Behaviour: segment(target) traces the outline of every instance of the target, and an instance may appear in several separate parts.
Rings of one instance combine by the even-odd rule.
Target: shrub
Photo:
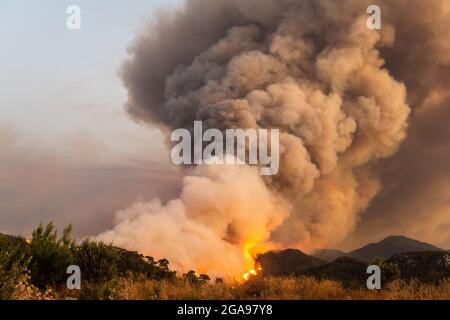
[[[372,265],[376,265],[380,267],[383,285],[386,284],[390,283],[401,278],[401,274],[399,266],[396,264],[385,260],[379,257],[375,257],[370,264]]]
[[[173,279],[177,273],[169,270],[169,260],[163,259],[157,261],[152,257],[142,255],[137,252],[129,251],[119,248],[115,248],[119,255],[118,267],[118,271],[120,276],[126,276],[130,274],[135,275],[142,275],[150,279],[156,279],[160,280],[167,279]]]
[[[148,276],[152,276],[155,272],[157,267],[155,262],[152,257],[147,257],[134,251],[129,251],[116,247],[115,249],[119,257],[118,262],[118,269],[119,275],[124,276],[130,273],[135,274],[140,274]]]
[[[74,243],[71,239],[71,234],[72,228],[70,225],[64,229],[62,237],[58,239],[56,231],[53,224],[49,223],[44,229],[41,223],[33,232],[33,236],[30,246],[30,252],[31,256],[30,265],[32,283],[41,288],[49,287],[55,287],[65,282],[67,276],[66,271],[68,266],[73,264],[74,259],[73,252]]]
[[[200,274],[198,277],[195,272],[196,271],[190,271],[182,275],[183,279],[184,279],[191,284],[196,286],[204,284],[206,284],[211,280],[209,276],[205,274]]]
[[[117,264],[119,260],[119,255],[116,249],[110,245],[107,245],[101,242],[96,242],[84,240],[81,245],[76,247],[75,252],[75,263],[80,267],[82,274],[82,279],[95,282],[102,282],[110,280],[116,276],[117,276],[118,272]]]
[[[11,249],[14,251],[8,251],[4,249],[0,251],[0,300],[24,300],[41,299],[45,297],[30,282],[30,277],[27,268],[30,258],[25,254],[21,254],[19,250],[15,249]]]
[[[80,299],[85,300],[110,300],[119,299],[118,294],[118,288],[117,284],[115,280],[110,280],[112,281],[98,283],[88,282],[83,283],[80,294]]]

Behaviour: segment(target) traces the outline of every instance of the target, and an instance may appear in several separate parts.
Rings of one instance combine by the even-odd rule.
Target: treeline
[[[72,295],[76,298],[87,299],[104,299],[114,294],[114,282],[120,278],[165,281],[171,281],[182,278],[192,284],[199,285],[207,282],[211,279],[206,275],[197,276],[195,272],[191,271],[178,277],[175,271],[170,270],[168,260],[164,259],[157,260],[149,256],[119,248],[109,244],[87,240],[77,244],[72,238],[72,226],[65,227],[60,237],[52,222],[45,226],[40,225],[33,231],[31,240],[0,234],[0,299],[31,299],[60,298]],[[80,266],[82,282],[81,291],[68,290],[65,284],[69,275],[65,272],[70,265]]]

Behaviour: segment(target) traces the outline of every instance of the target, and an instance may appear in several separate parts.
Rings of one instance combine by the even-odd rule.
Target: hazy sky
[[[126,51],[140,26],[153,17],[151,13],[159,8],[177,5],[179,0],[94,0],[1,0],[0,6],[0,232],[28,234],[37,223],[54,220],[59,227],[74,222],[77,235],[83,236],[101,231],[107,223],[112,222],[115,211],[127,206],[140,197],[152,197],[167,193],[164,182],[172,189],[173,182],[167,172],[167,157],[160,132],[134,123],[123,110],[126,94],[117,72],[126,55]],[[77,32],[66,29],[67,7],[74,4],[81,8],[82,29]]]
[[[92,132],[99,138],[116,134],[125,126],[128,132],[130,124],[123,118],[122,105],[125,100],[125,91],[116,73],[126,53],[126,49],[140,24],[151,17],[151,12],[157,8],[177,4],[176,0],[165,1],[159,0],[82,0],[78,1],[46,0],[42,1],[22,0],[2,0],[0,4],[0,68],[0,125],[12,126],[16,132],[22,133],[28,138],[32,137],[40,142],[56,142],[61,135],[81,130]],[[82,29],[78,31],[69,31],[66,27],[66,8],[73,3],[81,7],[82,21]],[[92,109],[96,109],[94,115]]]

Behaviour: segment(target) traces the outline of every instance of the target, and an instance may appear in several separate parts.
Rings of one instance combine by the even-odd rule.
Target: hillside
[[[402,236],[390,236],[377,243],[372,243],[355,250],[348,253],[348,256],[354,258],[364,261],[369,261],[376,257],[380,257],[386,260],[396,254],[410,252],[437,251],[443,251],[441,249],[429,244],[412,239]]]
[[[319,280],[334,280],[339,281],[346,285],[355,284],[359,285],[364,284],[367,278],[367,274],[366,272],[368,264],[362,261],[353,258],[345,257],[340,257],[334,261],[321,266],[315,267],[304,271],[300,274],[307,276],[311,276]]]
[[[258,256],[256,260],[261,266],[263,270],[263,275],[268,276],[295,275],[307,269],[319,266],[325,264],[326,261],[317,258],[306,254],[299,250],[295,249],[288,249],[281,251],[271,251]]]
[[[27,244],[25,239],[21,237],[4,234],[0,233],[0,248],[2,248],[10,246],[24,246]]]
[[[427,252],[413,252],[396,254],[387,261],[396,264],[399,268],[401,273],[401,277],[408,280],[414,278],[419,279],[423,282],[437,282],[446,277],[450,277],[450,253],[442,251],[431,251]]]
[[[314,257],[330,262],[334,261],[339,258],[347,256],[347,254],[346,253],[339,250],[331,249],[323,249],[319,250],[316,250],[313,254]]]
[[[395,279],[395,269],[398,265],[398,277],[405,280],[417,279],[423,282],[436,282],[450,276],[450,254],[445,251],[426,243],[400,236],[391,236],[377,243],[373,243],[348,253],[337,250],[317,250],[313,257],[295,249],[269,252],[259,256],[256,260],[261,264],[264,276],[277,276],[286,275],[314,277],[319,280],[334,280],[339,281],[344,285],[364,285],[367,278],[366,270],[369,262],[377,256],[387,261],[381,266],[388,274],[388,281]]]

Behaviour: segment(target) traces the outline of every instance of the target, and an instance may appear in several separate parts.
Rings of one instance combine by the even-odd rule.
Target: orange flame
[[[246,261],[246,266],[249,271],[243,274],[243,279],[246,281],[256,276],[260,273],[262,269],[260,266],[256,266],[254,258],[257,254],[267,251],[266,248],[260,245],[258,246],[253,242],[247,242],[244,246],[244,254]]]
[[[257,276],[258,274],[262,269],[263,268],[259,267],[255,269],[254,268],[252,269],[248,272],[247,272],[243,275],[243,279],[246,281],[253,277]]]

